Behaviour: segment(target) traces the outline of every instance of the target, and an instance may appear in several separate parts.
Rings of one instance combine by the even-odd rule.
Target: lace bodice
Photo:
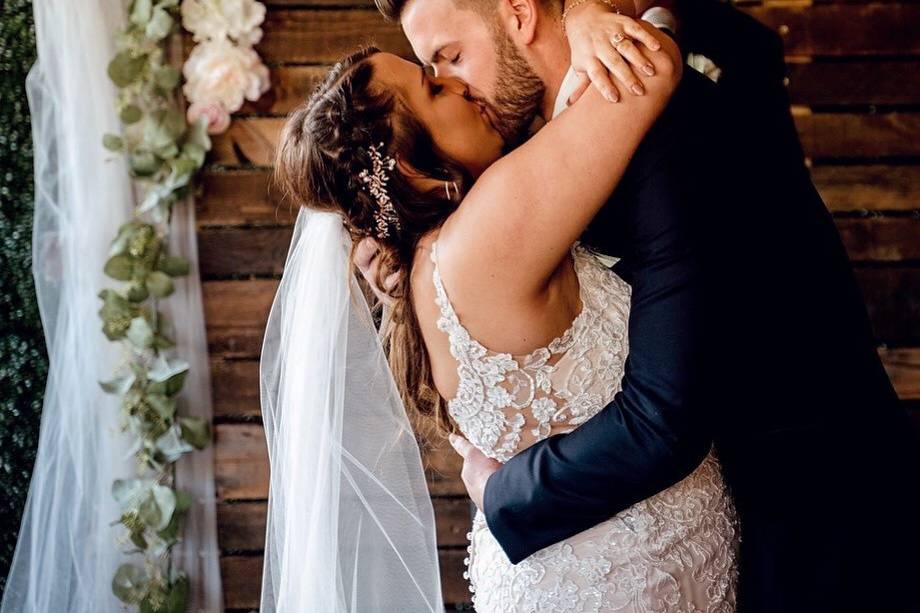
[[[564,611],[617,611],[621,613],[728,613],[734,611],[737,570],[738,529],[734,505],[725,488],[718,459],[713,451],[683,480],[591,528],[543,549],[513,566],[490,531],[483,513],[477,510],[468,537],[467,577],[478,613],[536,613]],[[436,242],[432,244],[433,277],[440,314],[437,326],[449,336],[450,350],[457,363],[459,383],[455,396],[448,401],[448,411],[468,440],[486,454],[502,462],[545,437],[576,428],[606,406],[620,389],[628,347],[627,333],[631,288],[588,249],[576,244],[571,248],[583,308],[567,330],[547,345],[522,356],[492,351],[471,336],[458,318],[440,278]]]
[[[503,462],[531,444],[555,433],[569,431],[598,412],[617,393],[628,349],[627,324],[631,287],[596,259],[590,251],[576,243],[571,249],[583,307],[565,332],[547,345],[524,355],[492,352],[473,338],[461,323],[449,299],[440,276],[436,241],[432,245],[433,279],[441,315],[436,325],[449,336],[451,353],[458,363],[459,384],[455,397],[448,401],[448,411],[468,440],[489,456]]]

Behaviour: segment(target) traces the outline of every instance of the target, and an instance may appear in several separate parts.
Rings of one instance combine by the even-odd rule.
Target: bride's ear
[[[396,167],[400,173],[416,189],[423,192],[436,188],[444,182],[432,178],[420,172],[410,164],[401,158],[396,157]]]

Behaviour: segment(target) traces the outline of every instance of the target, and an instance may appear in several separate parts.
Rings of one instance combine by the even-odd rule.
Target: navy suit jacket
[[[684,48],[705,54],[724,70],[718,86],[689,67],[667,108],[644,139],[621,182],[582,239],[599,250],[621,258],[614,268],[632,287],[628,356],[621,390],[602,411],[570,433],[551,436],[514,456],[487,480],[483,505],[489,528],[513,563],[601,522],[689,475],[714,443],[739,511],[742,531],[739,611],[853,610],[868,603],[867,578],[886,582],[883,596],[872,590],[871,607],[908,611],[907,578],[898,586],[899,541],[917,543],[917,530],[905,511],[918,501],[911,483],[918,471],[916,440],[878,357],[871,326],[843,244],[805,166],[785,90],[782,43],[774,33],[727,4],[701,1],[679,4]],[[885,525],[873,522],[871,538],[852,539],[872,499],[885,502]],[[869,560],[885,558],[891,563],[866,567]]]

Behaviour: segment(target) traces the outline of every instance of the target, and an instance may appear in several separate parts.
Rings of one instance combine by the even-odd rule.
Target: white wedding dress
[[[539,551],[513,566],[488,528],[484,515],[478,509],[471,526],[467,573],[477,613],[498,613],[580,611],[657,612],[733,612],[737,579],[738,528],[734,506],[724,484],[718,460],[712,451],[688,477],[663,491],[628,508],[600,524]],[[590,251],[577,243],[571,247],[583,308],[563,335],[525,356],[494,353],[472,338],[457,317],[440,278],[436,242],[432,244],[433,278],[441,314],[437,326],[449,335],[451,353],[458,362],[459,388],[447,408],[468,440],[488,456],[503,462],[534,443],[555,433],[569,432],[601,410],[618,393],[628,350],[627,329],[631,288]]]

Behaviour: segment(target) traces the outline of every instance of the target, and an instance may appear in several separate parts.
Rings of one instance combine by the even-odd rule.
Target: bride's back
[[[466,437],[486,454],[502,461],[544,437],[572,429],[596,413],[611,400],[619,388],[628,347],[627,334],[630,287],[584,248],[574,245],[571,256],[564,260],[546,292],[546,299],[534,304],[497,304],[493,296],[465,292],[463,279],[451,279],[439,255],[434,232],[419,245],[412,271],[412,298],[430,360],[434,381],[440,393],[448,402],[448,413]]]

